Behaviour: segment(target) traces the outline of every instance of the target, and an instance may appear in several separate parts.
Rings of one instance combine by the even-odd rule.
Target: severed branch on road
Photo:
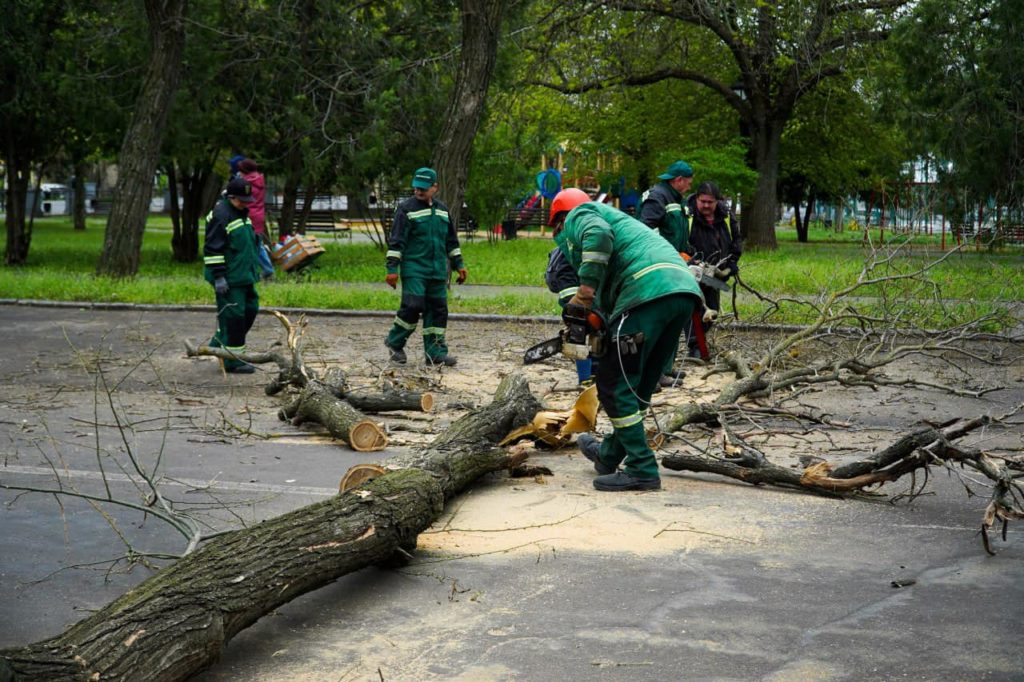
[[[508,469],[521,463],[525,455],[496,446],[510,430],[527,422],[541,407],[520,375],[503,379],[491,404],[462,416],[425,448],[406,457],[383,462],[384,474],[330,499],[214,539],[55,638],[27,646],[0,651],[0,679],[91,680],[132,680],[143,671],[147,680],[166,682],[184,680],[213,663],[231,638],[269,612],[299,596],[364,567],[387,561],[397,552],[414,548],[417,536],[439,517],[446,502],[486,473]]]
[[[869,458],[836,467],[815,456],[815,464],[796,470],[773,464],[738,432],[740,418],[750,423],[771,414],[822,422],[826,414],[799,415],[784,404],[805,391],[827,387],[850,388],[915,387],[975,399],[1005,387],[978,385],[959,364],[960,360],[1005,367],[1021,360],[1013,344],[994,342],[991,330],[1010,327],[1019,322],[1019,301],[965,318],[940,296],[937,286],[927,277],[930,270],[951,256],[950,251],[931,261],[899,260],[899,250],[872,253],[854,283],[810,300],[785,299],[771,302],[771,311],[789,305],[803,306],[813,313],[813,321],[806,326],[778,334],[759,349],[736,348],[720,353],[709,374],[728,372],[734,377],[712,399],[677,406],[664,424],[664,431],[673,435],[690,425],[721,425],[726,442],[723,458],[706,452],[666,454],[661,463],[669,469],[714,473],[754,484],[768,484],[828,495],[847,495],[863,491],[931,467],[959,465],[976,470],[994,483],[992,499],[981,527],[986,550],[990,552],[989,534],[995,522],[1022,518],[1024,503],[1021,484],[1008,473],[1021,465],[984,452],[957,447],[952,443],[973,430],[1004,421],[1022,408],[1000,418],[979,417],[916,430]],[[966,378],[961,385],[947,384],[933,376],[900,375],[899,363],[917,357],[937,359]],[[727,324],[716,333],[728,332]]]
[[[277,310],[272,313],[285,330],[285,351],[249,352],[238,354],[223,348],[216,348],[206,345],[198,346],[190,341],[185,342],[187,355],[191,357],[212,356],[222,360],[234,359],[253,364],[277,364],[278,373],[265,388],[266,395],[275,395],[290,387],[299,392],[295,400],[279,411],[279,417],[297,426],[304,422],[316,422],[326,427],[333,437],[343,440],[357,451],[378,451],[387,447],[387,434],[380,424],[366,417],[361,411],[378,412],[398,410],[432,411],[434,401],[432,394],[405,391],[392,387],[380,392],[351,388],[344,373],[335,367],[322,375],[305,364],[301,349],[302,339],[307,323],[304,315],[295,324]]]

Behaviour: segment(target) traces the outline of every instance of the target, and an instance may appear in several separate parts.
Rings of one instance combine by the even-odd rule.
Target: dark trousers
[[[686,294],[675,294],[646,303],[627,312],[623,317],[611,321],[609,325],[608,349],[600,361],[596,376],[599,401],[612,422],[613,434],[602,442],[600,457],[604,464],[614,467],[622,463],[627,473],[638,478],[653,478],[659,476],[657,461],[647,442],[643,419],[666,362],[676,351],[685,320],[690,318],[697,300]]]
[[[423,323],[423,337],[425,354],[430,359],[440,359],[449,353],[445,338],[448,314],[447,299],[447,283],[443,280],[415,278],[403,278],[401,303],[392,327],[386,339],[387,346],[402,350],[422,317]]]
[[[210,343],[211,347],[222,347],[235,353],[245,352],[246,336],[254,322],[259,310],[259,299],[254,285],[233,285],[225,295],[216,295],[218,329]],[[244,364],[239,360],[225,360],[225,368],[230,369]]]

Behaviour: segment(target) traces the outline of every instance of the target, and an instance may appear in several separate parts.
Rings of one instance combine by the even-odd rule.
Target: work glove
[[[592,309],[594,301],[595,293],[593,288],[582,284],[568,303],[581,306],[588,311]]]
[[[464,284],[468,276],[468,272],[466,268],[460,268],[458,271],[458,276],[456,280],[456,284]]]
[[[714,273],[715,277],[719,279],[724,281],[728,279],[732,275],[732,271],[727,268],[716,268]]]
[[[214,287],[215,291],[218,296],[224,296],[228,294],[230,288],[228,283],[224,277],[217,277],[214,282]]]
[[[387,285],[394,289],[396,288],[399,277],[398,273],[388,273],[386,276],[385,281]]]
[[[703,314],[702,319],[704,323],[708,323],[712,322],[716,319],[719,314],[719,311],[713,309],[707,308]]]

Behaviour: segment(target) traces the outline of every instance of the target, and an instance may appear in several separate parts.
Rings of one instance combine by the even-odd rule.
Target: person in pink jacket
[[[267,243],[269,239],[266,230],[265,197],[265,180],[263,175],[259,172],[257,163],[251,159],[245,158],[239,162],[238,166],[241,177],[251,185],[253,201],[249,206],[249,218],[257,235],[262,243]]]

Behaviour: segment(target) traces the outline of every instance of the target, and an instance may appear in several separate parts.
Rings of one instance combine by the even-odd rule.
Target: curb
[[[216,313],[216,306],[206,304],[155,304],[78,301],[63,301],[28,299],[0,299],[0,305],[45,308],[103,310],[108,311],[193,312]],[[261,307],[261,311],[276,311],[286,315],[305,315],[311,317],[357,317],[391,319],[395,313],[390,311],[358,310],[341,310],[310,308],[278,307]],[[448,320],[562,325],[562,318],[554,316],[521,316],[463,313],[449,313]],[[774,325],[733,322],[727,326],[731,330],[743,332],[782,333],[794,333],[804,330],[806,326],[794,325]],[[1024,331],[1018,335],[983,334],[978,336],[977,340],[1024,344]],[[928,336],[923,332],[905,332],[911,336]]]

